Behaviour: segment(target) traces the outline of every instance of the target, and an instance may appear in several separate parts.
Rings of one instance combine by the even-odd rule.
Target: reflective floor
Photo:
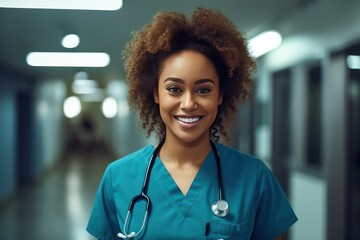
[[[103,151],[95,150],[78,152],[69,154],[58,166],[51,170],[38,181],[30,186],[22,188],[17,194],[0,206],[0,239],[13,240],[23,239],[38,240],[52,239],[71,240],[94,240],[85,230],[92,206],[94,196],[101,177],[106,166],[110,160],[114,160],[115,157]]]

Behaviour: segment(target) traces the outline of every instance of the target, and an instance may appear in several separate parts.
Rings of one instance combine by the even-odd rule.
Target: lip
[[[180,125],[186,128],[190,128],[194,127],[199,124],[199,123],[203,117],[204,116],[198,116],[200,115],[195,116],[183,115],[177,115],[173,117],[178,121],[178,122]]]

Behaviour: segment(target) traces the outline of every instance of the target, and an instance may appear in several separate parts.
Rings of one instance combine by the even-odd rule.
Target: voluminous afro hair
[[[138,109],[143,128],[147,130],[148,137],[155,130],[159,139],[165,139],[165,126],[160,116],[159,107],[154,101],[154,92],[157,88],[163,61],[172,54],[182,50],[195,50],[207,56],[214,64],[220,78],[220,89],[223,94],[223,101],[219,107],[217,116],[210,130],[210,137],[216,141],[219,140],[220,135],[226,136],[225,120],[229,120],[229,116],[234,113],[239,100],[246,100],[250,96],[251,76],[255,68],[255,62],[250,55],[244,38],[230,20],[217,10],[212,10],[198,7],[188,20],[185,15],[177,12],[161,12],[155,15],[152,22],[135,33],[132,40],[128,43],[123,53],[129,88],[129,93],[128,97],[130,105]]]

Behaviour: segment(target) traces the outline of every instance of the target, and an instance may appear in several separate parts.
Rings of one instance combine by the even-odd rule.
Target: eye
[[[212,91],[210,90],[212,89],[206,88],[201,88],[197,90],[197,93],[202,94],[206,94]]]
[[[167,92],[168,91],[171,93],[181,93],[182,92],[181,89],[175,86],[171,86],[167,88]]]

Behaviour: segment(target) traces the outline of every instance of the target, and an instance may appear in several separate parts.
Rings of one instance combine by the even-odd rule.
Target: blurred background
[[[93,239],[85,230],[96,190],[106,165],[110,162],[143,146],[156,143],[155,136],[147,139],[138,124],[136,114],[127,104],[127,90],[121,52],[134,31],[150,22],[156,12],[166,10],[181,11],[188,15],[198,6],[218,9],[230,18],[249,41],[249,46],[258,64],[258,69],[254,77],[253,99],[241,105],[234,122],[228,144],[263,159],[273,171],[284,189],[299,219],[284,238],[293,240],[360,239],[360,26],[360,0],[182,0],[131,0],[97,1],[69,1],[61,1],[60,5],[41,6],[45,1],[14,1],[0,0],[0,239],[46,239],[89,240]]]

